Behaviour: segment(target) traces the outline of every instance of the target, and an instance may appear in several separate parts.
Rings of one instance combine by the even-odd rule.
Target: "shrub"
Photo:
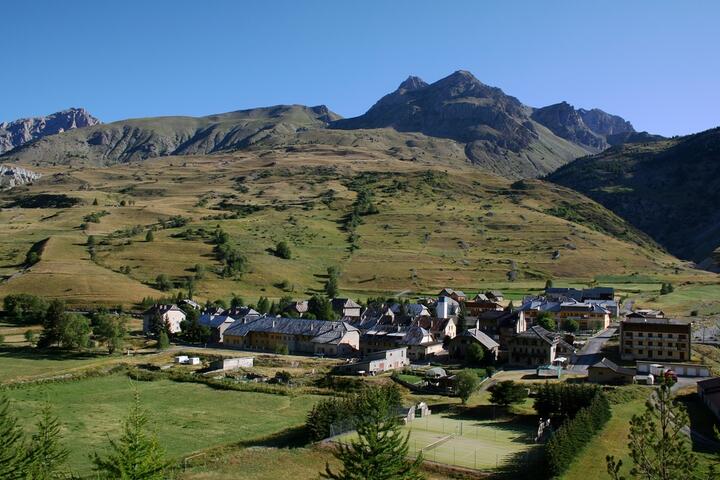
[[[522,385],[510,380],[497,383],[493,388],[491,395],[491,403],[506,407],[512,404],[522,403],[527,397],[527,389]]]
[[[156,278],[156,285],[158,289],[162,291],[166,291],[171,290],[174,286],[172,282],[166,274],[159,274]]]
[[[275,256],[284,259],[290,259],[292,256],[291,250],[289,246],[285,241],[277,242],[274,252]]]
[[[579,329],[579,325],[577,321],[573,319],[564,320],[563,327],[565,331],[573,333],[578,331]]]

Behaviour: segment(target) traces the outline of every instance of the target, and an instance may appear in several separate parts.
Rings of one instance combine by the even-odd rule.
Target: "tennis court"
[[[410,454],[413,458],[421,451],[425,460],[450,465],[468,468],[485,470],[500,467],[513,456],[529,450],[532,445],[533,428],[505,420],[462,420],[443,415],[431,415],[424,418],[417,418],[403,428],[410,432],[409,441]],[[340,438],[340,442],[353,437],[354,432]]]

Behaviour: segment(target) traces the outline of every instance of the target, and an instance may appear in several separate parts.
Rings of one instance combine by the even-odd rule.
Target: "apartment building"
[[[620,351],[622,360],[678,361],[688,361],[691,357],[691,332],[692,324],[685,321],[661,318],[644,318],[628,318],[620,323]]]

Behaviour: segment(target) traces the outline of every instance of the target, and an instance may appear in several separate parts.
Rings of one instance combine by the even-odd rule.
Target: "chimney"
[[[479,318],[477,318],[476,321],[476,325],[475,327],[478,332],[480,330],[479,325]]]
[[[276,326],[276,322],[274,319],[272,322],[272,328],[275,328]]]

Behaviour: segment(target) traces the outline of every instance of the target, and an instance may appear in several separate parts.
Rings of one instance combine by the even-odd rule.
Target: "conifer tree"
[[[68,475],[64,471],[64,465],[69,455],[69,450],[61,444],[61,426],[57,418],[53,414],[50,404],[46,403],[43,407],[37,425],[37,432],[33,435],[28,453],[29,464],[26,476],[27,480],[54,480],[64,478]]]
[[[420,454],[413,462],[407,459],[409,451],[408,440],[410,434],[403,434],[395,412],[397,399],[381,388],[372,388],[365,391],[359,396],[357,410],[365,414],[356,419],[356,429],[359,437],[346,444],[341,444],[335,454],[342,464],[341,470],[337,473],[333,473],[328,464],[322,478],[333,480],[422,480],[424,476],[419,469],[423,459]]]
[[[123,423],[123,433],[118,441],[110,440],[110,453],[105,459],[94,453],[91,458],[99,478],[110,480],[162,480],[166,478],[165,472],[168,466],[164,451],[154,434],[148,432],[148,422],[147,417],[141,406],[139,394],[135,392],[134,403],[128,416]]]
[[[23,480],[26,478],[25,471],[28,463],[23,432],[16,419],[11,413],[9,400],[5,397],[1,395],[0,400],[0,478],[7,480]]]

